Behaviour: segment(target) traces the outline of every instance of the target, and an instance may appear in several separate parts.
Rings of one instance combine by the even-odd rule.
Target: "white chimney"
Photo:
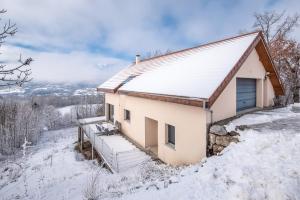
[[[135,62],[137,65],[140,61],[140,55],[138,54],[137,53]]]

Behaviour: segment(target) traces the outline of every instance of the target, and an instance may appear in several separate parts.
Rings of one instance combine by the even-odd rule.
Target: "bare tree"
[[[154,50],[156,51],[145,53],[147,54],[142,57],[143,60],[148,59],[150,58],[159,56],[171,53],[173,52],[169,49],[167,49],[167,50],[163,52],[164,51],[158,50]]]
[[[261,14],[255,13],[254,17],[256,20],[253,27],[262,31],[268,44],[271,54],[284,86],[285,90],[285,98],[283,104],[293,103],[295,101],[299,101],[299,88],[300,80],[299,82],[300,74],[300,46],[299,42],[291,38],[290,34],[295,30],[299,24],[300,19],[300,15],[296,14],[292,16],[287,16],[285,12],[279,13],[273,12],[265,12]]]
[[[258,28],[263,31],[264,34],[267,42],[271,43],[280,37],[284,37],[285,38],[298,26],[300,17],[297,13],[293,16],[285,16],[285,12],[279,13],[279,14],[273,11],[269,12],[265,12],[262,14],[255,13],[254,16],[256,20],[254,24],[254,28]]]
[[[1,61],[0,64],[0,87],[11,86],[17,85],[21,87],[23,83],[30,81],[31,70],[28,67],[33,60],[32,58],[28,58],[24,60],[22,59],[21,54],[18,61],[20,64],[18,65],[13,67],[9,67],[5,64],[1,64]],[[16,24],[11,22],[9,19],[5,24],[4,22],[2,31],[0,31],[0,48],[8,37],[14,36],[16,34],[17,30]],[[0,9],[0,15],[6,14],[6,10],[2,9],[1,11]],[[1,16],[0,19],[1,21]]]

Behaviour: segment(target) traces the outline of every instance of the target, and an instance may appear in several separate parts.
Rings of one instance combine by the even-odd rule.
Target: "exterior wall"
[[[147,117],[156,120],[158,123],[158,157],[165,162],[173,165],[177,165],[191,163],[196,163],[206,156],[206,111],[199,107],[188,106],[179,104],[171,103],[140,98],[123,95],[106,93],[105,98],[106,103],[109,103],[115,105],[115,119],[122,123],[122,132],[142,146],[145,147],[145,118]],[[168,124],[175,126],[175,149],[166,143],[166,132],[165,125]],[[124,109],[130,110],[131,118],[130,122],[124,120],[123,117]]]
[[[269,78],[267,78],[264,82],[264,107],[272,106],[274,105],[274,101],[273,100],[275,96],[275,93],[273,87]]]
[[[274,90],[268,77],[265,81],[265,76],[266,72],[263,64],[259,61],[259,57],[255,49],[254,49],[246,60],[242,66],[221,94],[212,106],[211,109],[213,113],[212,118],[213,122],[219,121],[236,115],[236,78],[250,78],[257,79],[257,98],[256,102],[258,107],[267,107],[273,105],[273,98],[275,97]]]

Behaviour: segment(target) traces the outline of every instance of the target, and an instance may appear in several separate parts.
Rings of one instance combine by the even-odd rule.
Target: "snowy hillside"
[[[58,83],[40,82],[36,82],[32,81],[34,82],[25,83],[23,87],[22,88],[17,86],[13,87],[3,88],[0,89],[0,95],[8,95],[29,96],[33,96],[38,95],[42,96],[53,95],[59,96],[78,95],[97,95],[96,86],[95,84],[83,83],[78,84]]]
[[[296,108],[291,107],[259,112],[247,115],[233,121],[227,125],[227,129],[234,129],[236,125],[248,124],[250,128],[240,132],[240,143],[232,144],[219,155],[208,158],[197,164],[179,168],[175,168],[149,161],[124,173],[116,174],[110,174],[106,169],[102,168],[95,162],[83,160],[81,156],[74,151],[74,143],[77,137],[77,128],[72,128],[46,132],[37,146],[29,147],[24,158],[17,158],[15,162],[12,160],[0,162],[0,199],[47,199],[51,200],[62,199],[85,199],[91,192],[91,186],[95,187],[94,194],[101,199],[170,199],[294,199],[300,199],[300,147],[300,104]],[[91,179],[96,183],[91,185]]]
[[[294,113],[291,107],[269,111],[246,115],[239,119],[233,121],[229,126],[251,124],[250,129],[241,132],[240,143],[235,144],[233,143],[223,151],[221,156],[215,156],[211,157],[199,164],[190,166],[182,170],[178,179],[178,183],[159,190],[143,191],[133,195],[126,195],[124,199],[200,199],[293,199],[300,199],[300,121],[300,108],[299,104]]]

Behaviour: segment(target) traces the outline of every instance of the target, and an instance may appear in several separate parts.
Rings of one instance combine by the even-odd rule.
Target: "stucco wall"
[[[266,72],[263,65],[259,60],[259,57],[255,49],[254,49],[244,63],[237,73],[224,90],[212,106],[211,109],[213,112],[213,122],[222,120],[236,115],[236,78],[252,78],[257,79],[257,98],[256,103],[257,103],[256,107],[261,107],[265,106],[265,107],[273,105],[274,91],[270,81],[268,79],[264,79]]]
[[[165,162],[175,165],[189,163],[194,163],[199,161],[206,156],[206,112],[202,108],[178,104],[152,100],[115,94],[111,94],[107,93],[105,96],[105,102],[115,105],[115,119],[122,123],[122,132],[144,147],[145,147],[145,117],[147,117],[158,121],[158,157]],[[175,150],[166,143],[166,134],[165,125],[168,124],[175,126]],[[125,121],[123,118],[124,109],[130,110],[131,118],[130,122]]]

